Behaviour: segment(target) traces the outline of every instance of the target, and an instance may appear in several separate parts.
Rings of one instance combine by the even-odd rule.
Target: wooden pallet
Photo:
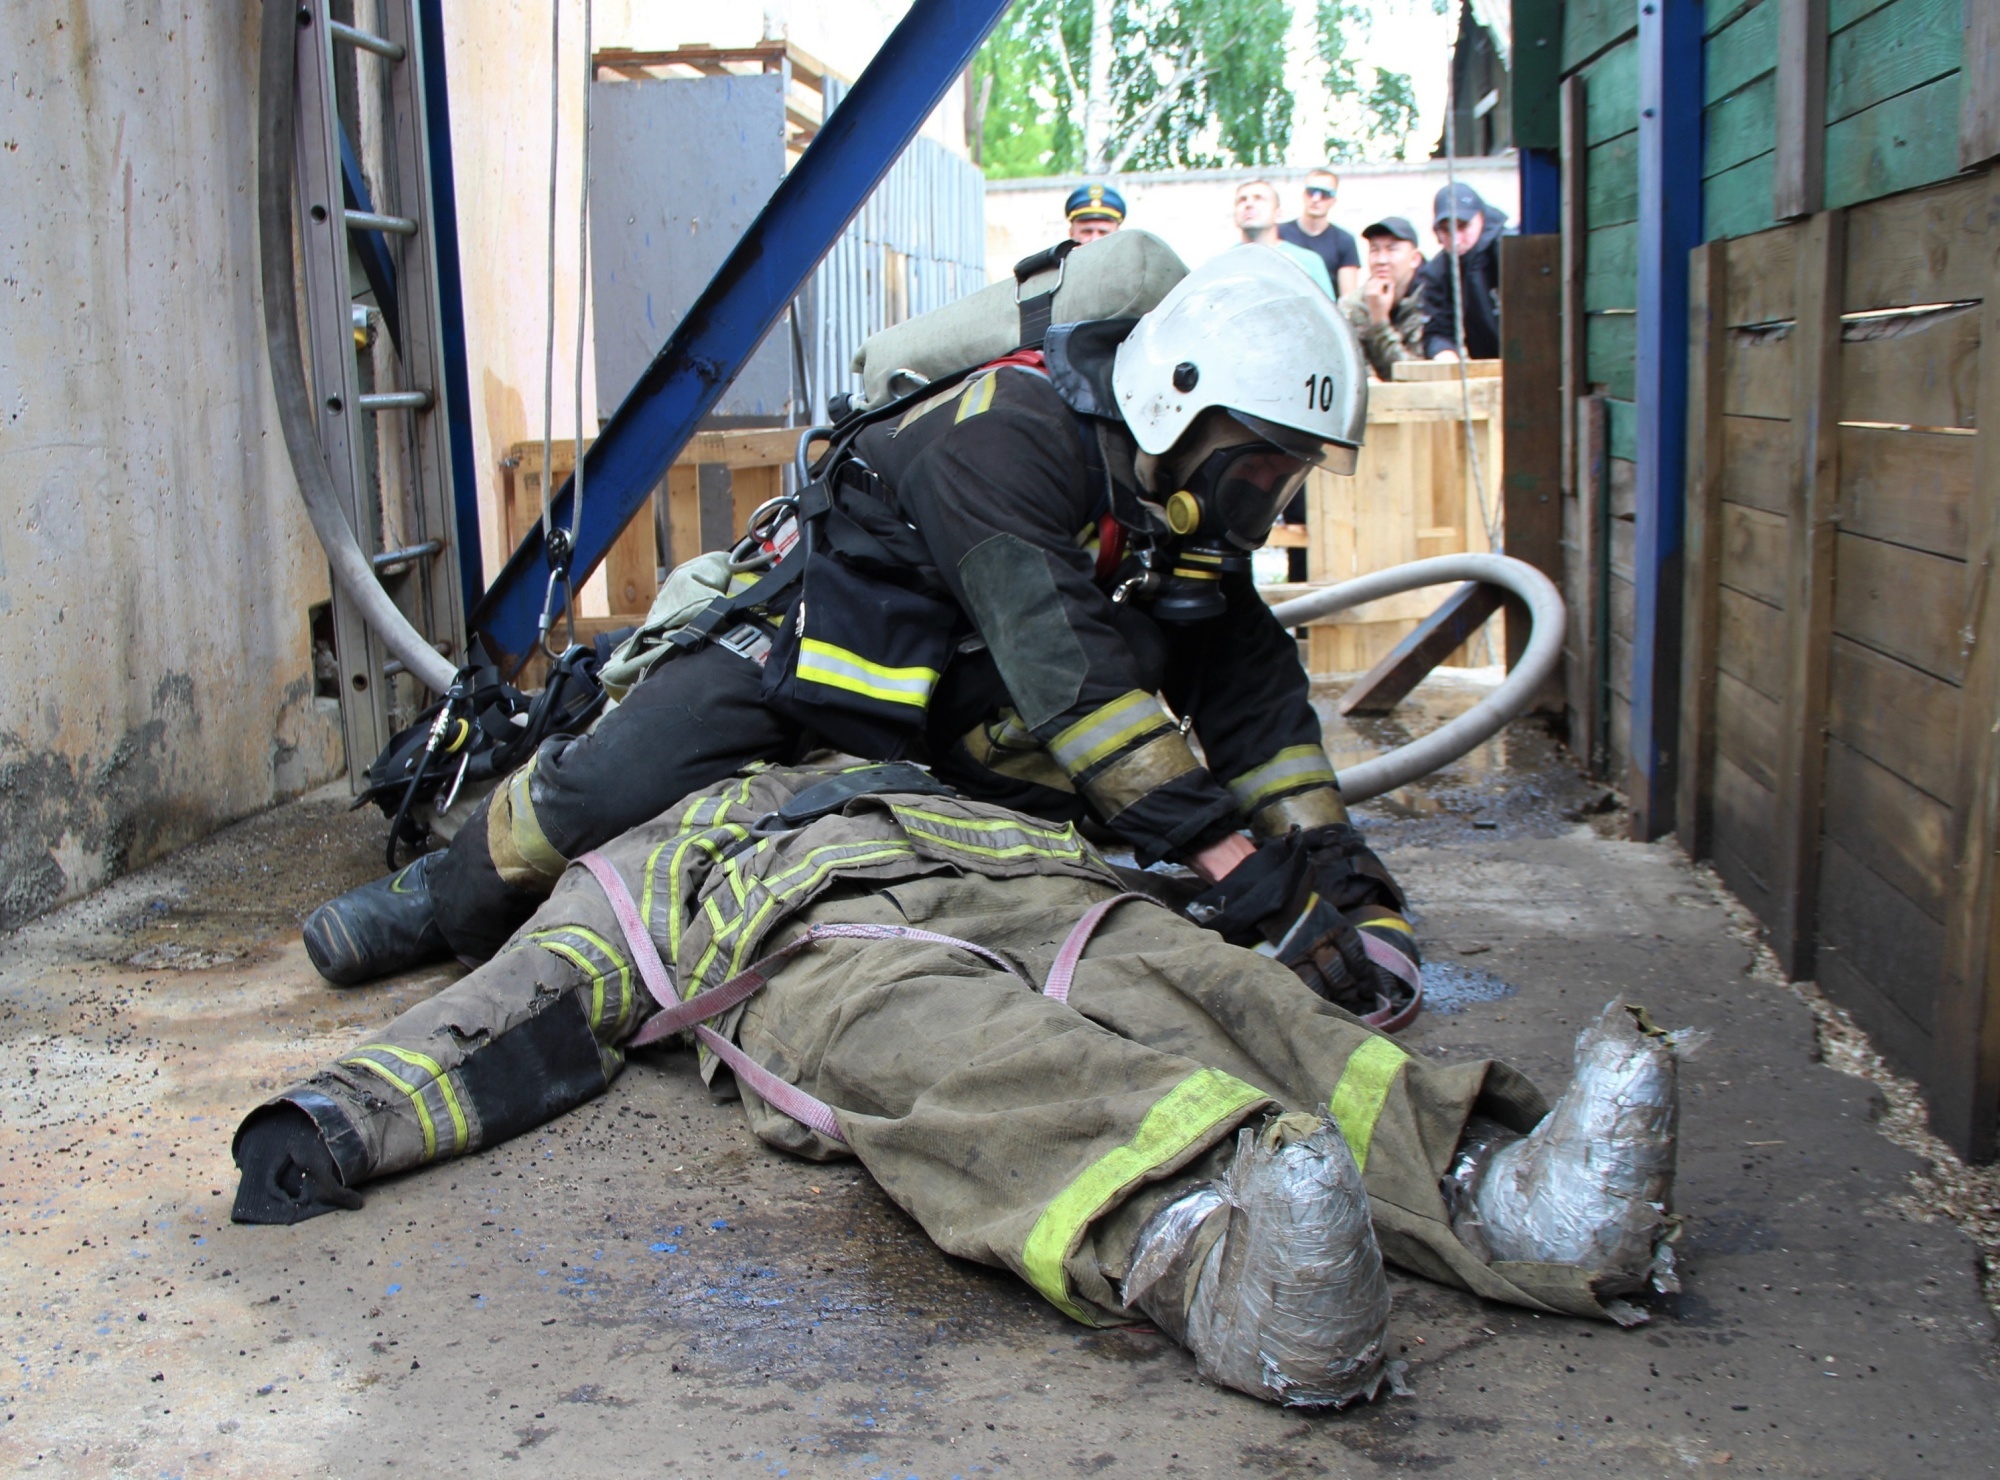
[[[1461,388],[1456,364],[1399,364],[1397,381],[1371,384],[1365,440],[1354,477],[1316,471],[1307,481],[1307,570],[1310,583],[1343,581],[1424,557],[1489,550],[1488,517],[1497,529],[1501,504],[1502,398],[1498,362],[1473,361],[1466,366],[1469,387]],[[1309,628],[1307,666],[1314,675],[1365,672],[1383,661],[1432,614],[1449,591],[1424,590],[1386,598],[1315,623]],[[1497,660],[1500,650],[1489,625],[1448,658],[1453,665],[1482,666]],[[1465,442],[1463,416],[1468,394],[1488,513],[1482,514]]]
[[[669,549],[660,549],[653,502],[644,506],[615,541],[604,563],[608,610],[587,612],[592,621],[602,618],[613,627],[630,624],[644,615],[657,591],[660,569],[734,540],[757,505],[783,491],[783,470],[794,458],[800,431],[792,428],[757,428],[699,432],[671,467],[656,500],[665,494]],[[513,549],[542,515],[543,443],[537,440],[512,444],[499,464],[504,543]],[[721,472],[728,482],[729,502],[725,528],[703,529],[701,487],[703,467]],[[550,445],[550,473],[557,488],[574,472],[577,443],[561,438]],[[710,525],[719,523],[712,507]]]

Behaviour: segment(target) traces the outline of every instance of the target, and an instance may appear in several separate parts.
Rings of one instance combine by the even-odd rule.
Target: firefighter
[[[1148,1318],[1190,1347],[1210,1379],[1277,1401],[1327,1406],[1372,1394],[1381,1375],[1388,1296],[1380,1260],[1536,1311],[1642,1320],[1608,1301],[1656,1279],[1672,1179],[1673,1054],[1627,1025],[1605,1070],[1583,1073],[1552,1112],[1531,1082],[1496,1060],[1442,1065],[1408,1053],[1258,954],[1236,948],[1124,885],[1076,829],[959,798],[913,765],[763,768],[713,787],[570,865],[547,901],[497,957],[249,1115],[235,1136],[238,1222],[289,1223],[360,1204],[366,1181],[480,1151],[606,1091],[635,1047],[692,1036],[711,1084],[739,1089],[751,1127],[766,1143],[812,1160],[854,1156],[948,1253],[1013,1270],[1066,1315],[1093,1325]],[[1511,1153],[1501,1196],[1478,1202],[1473,1232],[1447,1196]]]
[[[306,922],[306,944],[317,969],[338,984],[364,981],[450,951],[471,962],[492,956],[561,876],[568,861],[752,762],[793,763],[822,745],[870,759],[923,758],[957,791],[1057,822],[1083,822],[1130,850],[1139,865],[1180,860],[1213,885],[1197,916],[1238,943],[1264,943],[1327,998],[1379,1023],[1408,1018],[1421,989],[1402,893],[1348,820],[1294,644],[1253,587],[1249,557],[1315,465],[1351,474],[1365,416],[1365,369],[1337,306],[1277,254],[1231,252],[1190,273],[1144,317],[1058,326],[1023,350],[866,423],[813,485],[800,548],[747,590],[718,600],[586,738],[550,740],[475,811],[447,849],[319,908]]]

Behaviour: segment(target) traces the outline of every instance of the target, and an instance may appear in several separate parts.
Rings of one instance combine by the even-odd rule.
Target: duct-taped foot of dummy
[[[424,856],[397,873],[356,888],[315,909],[304,922],[303,937],[309,959],[322,976],[338,986],[358,985],[452,955],[438,924],[428,883],[428,870],[435,854]]]
[[[1469,1124],[1443,1190],[1459,1239],[1484,1260],[1567,1264],[1586,1271],[1609,1316],[1625,1326],[1647,1321],[1647,1314],[1617,1296],[1680,1289],[1670,1244],[1678,1228],[1670,1211],[1677,1141],[1679,1059],[1706,1040],[1705,1032],[1663,1032],[1623,998],[1612,1001],[1577,1040],[1575,1078],[1549,1113],[1525,1138],[1478,1117]]]
[[[332,1155],[312,1117],[294,1106],[279,1103],[255,1111],[239,1131],[232,1151],[242,1175],[231,1215],[235,1223],[292,1224],[340,1209],[358,1209],[364,1205],[361,1194],[344,1186]]]
[[[1375,1396],[1385,1378],[1385,1340],[1391,1301],[1360,1175],[1336,1126],[1319,1117],[1294,1112],[1240,1131],[1233,1160],[1223,1180],[1188,1194],[1155,1214],[1140,1235],[1123,1292],[1126,1306],[1141,1311],[1193,1352],[1201,1375],[1223,1386],[1292,1407],[1336,1407]]]

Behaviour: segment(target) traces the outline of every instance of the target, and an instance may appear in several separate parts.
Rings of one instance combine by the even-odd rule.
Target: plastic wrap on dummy
[[[1676,1228],[1671,1209],[1677,1142],[1679,1061],[1708,1037],[1699,1031],[1665,1032],[1652,1025],[1641,1008],[1613,999],[1577,1040],[1575,1078],[1551,1111],[1529,1136],[1518,1137],[1488,1122],[1473,1121],[1445,1189],[1460,1239],[1487,1260],[1569,1264],[1589,1272],[1594,1291],[1621,1325],[1645,1320],[1644,1313],[1614,1297],[1652,1289],[1678,1291],[1671,1244]]]
[[[1375,1396],[1386,1379],[1385,1348],[1390,1296],[1360,1175],[1336,1125],[1323,1117],[1294,1113],[1239,1132],[1234,1159],[1222,1183],[1191,1193],[1155,1215],[1141,1235],[1124,1293],[1127,1305],[1140,1308],[1194,1353],[1200,1374],[1218,1384],[1291,1407],[1338,1407]]]

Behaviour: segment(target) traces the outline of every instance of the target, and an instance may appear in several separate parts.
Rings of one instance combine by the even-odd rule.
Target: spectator
[[[1269,247],[1284,254],[1310,276],[1330,297],[1334,297],[1333,279],[1321,257],[1316,253],[1280,239],[1277,225],[1279,199],[1277,189],[1268,180],[1254,179],[1238,186],[1234,195],[1233,216],[1244,243]]]
[[[1068,239],[1081,244],[1096,240],[1120,229],[1126,215],[1126,206],[1119,192],[1099,183],[1078,186],[1068,198],[1065,209],[1069,224]]]
[[[1316,169],[1306,176],[1300,215],[1296,220],[1283,223],[1277,228],[1279,239],[1318,254],[1335,284],[1338,298],[1344,299],[1355,293],[1361,274],[1360,259],[1355,238],[1330,220],[1330,211],[1337,197],[1339,176],[1329,169]]]
[[[1368,273],[1358,294],[1343,299],[1340,304],[1362,347],[1373,374],[1384,382],[1393,378],[1393,365],[1399,361],[1423,359],[1427,323],[1424,292],[1419,273],[1425,261],[1414,226],[1405,218],[1392,215],[1366,228],[1362,234],[1366,247]]]
[[[1484,202],[1474,188],[1462,182],[1439,190],[1434,202],[1435,234],[1442,249],[1418,271],[1428,318],[1423,344],[1427,359],[1455,361],[1460,358],[1454,308],[1454,257],[1465,287],[1464,348],[1466,359],[1494,359],[1500,357],[1498,244],[1507,223],[1506,213]]]

